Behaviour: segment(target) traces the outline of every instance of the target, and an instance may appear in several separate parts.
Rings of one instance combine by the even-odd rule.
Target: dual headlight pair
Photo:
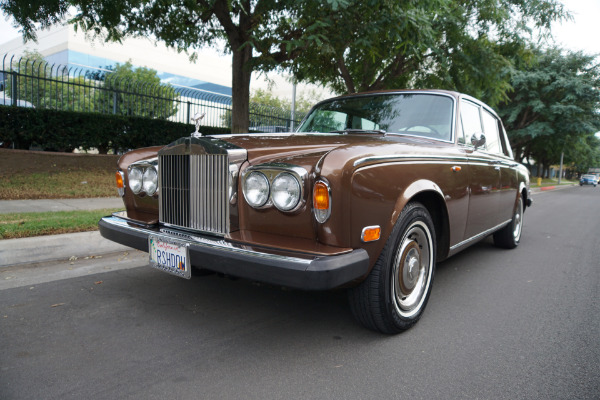
[[[143,192],[148,195],[152,196],[157,192],[158,186],[158,166],[152,163],[146,164],[133,164],[128,167],[128,180],[130,188],[134,194],[139,194]]]
[[[303,198],[303,184],[305,172],[302,168],[297,171],[292,169],[287,170],[280,168],[263,168],[250,171],[244,174],[242,187],[243,193],[247,203],[254,208],[262,208],[271,205],[271,204],[281,211],[293,211],[299,207]]]

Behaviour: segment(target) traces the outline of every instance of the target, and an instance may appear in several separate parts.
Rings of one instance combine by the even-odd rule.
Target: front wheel
[[[509,249],[515,248],[519,245],[523,227],[524,217],[524,205],[522,196],[519,194],[517,205],[514,212],[513,217],[510,223],[499,231],[495,232],[493,236],[494,242],[497,246]]]
[[[389,334],[402,332],[415,324],[423,313],[429,297],[434,273],[436,248],[434,224],[427,209],[421,203],[411,202],[404,208],[384,248],[371,272],[361,284],[348,292],[350,305],[355,318],[367,328]]]

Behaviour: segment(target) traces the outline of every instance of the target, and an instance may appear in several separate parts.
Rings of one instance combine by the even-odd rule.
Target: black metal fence
[[[194,88],[179,87],[161,83],[154,84],[133,80],[108,70],[95,70],[50,64],[45,61],[4,55],[0,72],[0,104],[47,109],[124,115],[171,120],[175,122],[190,123],[190,118],[198,113],[205,114],[201,125],[215,127],[231,127],[231,97]],[[289,131],[292,125],[291,111],[257,104],[250,104],[250,130],[272,132]],[[296,112],[293,126],[297,126],[305,114]]]

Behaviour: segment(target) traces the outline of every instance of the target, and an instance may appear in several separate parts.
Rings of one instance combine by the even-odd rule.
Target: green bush
[[[126,116],[41,109],[7,106],[0,106],[0,142],[13,144],[16,149],[28,149],[32,146],[38,146],[46,150],[55,151],[69,151],[81,147],[85,149],[97,148],[102,154],[109,149],[125,150],[156,145],[165,145],[181,137],[190,135],[195,129],[193,125],[174,122],[165,120]],[[200,131],[206,135],[229,134],[230,130],[226,128],[201,127]]]

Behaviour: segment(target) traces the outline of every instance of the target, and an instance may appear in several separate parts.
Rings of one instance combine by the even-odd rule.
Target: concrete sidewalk
[[[80,258],[95,255],[105,254],[131,250],[130,248],[110,241],[103,238],[97,230],[92,232],[85,232],[14,239],[0,240],[0,267],[29,263],[43,262],[68,259],[72,257]],[[0,214],[7,213],[19,213],[57,211],[91,210],[109,208],[124,208],[122,199],[118,197],[112,198],[60,199],[26,200],[0,200]]]
[[[124,208],[123,202],[120,197],[113,197],[109,198],[94,198],[72,199],[51,199],[29,200],[0,200],[0,214],[9,213],[20,213],[35,212],[58,211],[92,210],[108,208]]]
[[[23,238],[0,240],[0,268],[14,265],[63,260],[67,260],[73,257],[80,258],[133,250],[130,248],[103,238],[97,230],[91,232],[84,232]]]

